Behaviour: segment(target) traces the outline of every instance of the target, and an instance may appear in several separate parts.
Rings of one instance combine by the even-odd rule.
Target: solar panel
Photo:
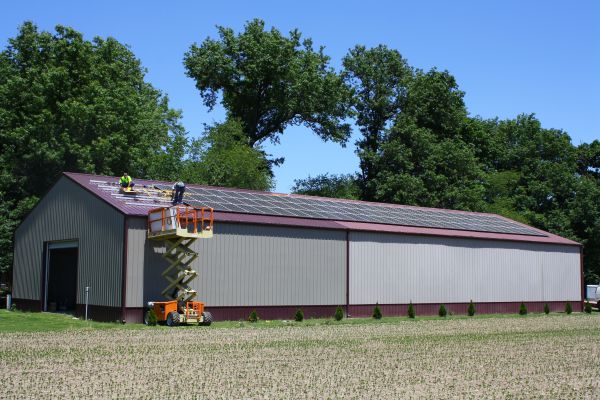
[[[466,214],[432,209],[428,210],[382,204],[355,202],[348,202],[318,198],[298,197],[268,193],[237,192],[215,188],[195,188],[187,187],[185,197],[185,201],[191,205],[212,207],[217,211],[265,215],[376,223],[409,226],[500,233],[540,236],[546,236],[533,229],[494,215],[476,214]],[[165,185],[157,185],[159,189],[168,190],[172,189]]]

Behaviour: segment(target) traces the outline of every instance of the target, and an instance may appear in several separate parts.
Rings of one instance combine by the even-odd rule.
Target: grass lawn
[[[85,321],[67,314],[40,312],[29,312],[0,310],[0,332],[45,332],[70,330],[121,329],[129,330],[134,329],[171,329],[163,326],[147,327],[141,324],[120,324],[113,322],[105,322]],[[247,321],[227,321],[215,322],[208,328],[203,326],[202,329],[237,328],[270,328],[296,326],[358,325],[407,322],[413,322],[421,320],[437,320],[442,321],[468,319],[475,319],[524,318],[514,314],[483,314],[470,317],[465,315],[449,316],[442,318],[435,316],[417,316],[414,320],[406,317],[385,317],[380,320],[375,320],[371,318],[353,318],[336,321],[332,319],[306,319],[300,323],[292,320],[260,320],[254,324]],[[178,327],[177,329],[199,329],[196,325]],[[544,314],[528,314],[526,318],[544,317]]]
[[[468,317],[385,318],[379,322],[371,319],[329,320],[308,320],[302,323],[275,321],[214,323],[211,327],[150,327],[79,321],[63,315],[1,311],[0,316],[0,380],[3,384],[1,398],[351,398],[595,398],[600,391],[597,361],[600,357],[600,313],[582,314],[491,315]]]
[[[55,331],[78,330],[115,329],[135,329],[141,327],[137,325],[123,325],[115,323],[105,323],[90,321],[85,321],[66,314],[39,312],[24,312],[18,311],[10,312],[6,310],[0,310],[0,332],[38,332]]]

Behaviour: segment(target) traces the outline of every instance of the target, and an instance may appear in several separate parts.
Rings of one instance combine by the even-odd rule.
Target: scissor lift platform
[[[197,208],[186,206],[175,206],[171,207],[161,207],[149,211],[148,216],[148,239],[194,238],[197,239],[204,238],[211,238],[213,235],[213,209],[207,207]]]
[[[181,323],[195,323],[209,325],[212,321],[212,317],[209,312],[204,312],[204,302],[192,301],[198,293],[188,285],[199,275],[191,266],[199,255],[190,247],[197,239],[213,237],[213,208],[196,208],[185,206],[159,207],[148,212],[148,236],[150,240],[162,241],[165,245],[165,251],[162,256],[169,262],[169,266],[163,271],[162,276],[170,283],[161,293],[170,301],[150,302],[148,306],[153,309],[159,322],[165,322],[170,326],[177,325]]]

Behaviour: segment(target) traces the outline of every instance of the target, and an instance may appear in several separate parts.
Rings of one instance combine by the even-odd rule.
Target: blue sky
[[[128,45],[148,70],[147,80],[169,95],[171,107],[183,110],[183,123],[191,136],[200,135],[204,123],[222,121],[224,114],[222,108],[209,113],[202,103],[193,81],[185,76],[181,58],[191,44],[216,35],[215,25],[225,25],[240,31],[247,20],[257,17],[285,32],[297,28],[318,45],[324,45],[334,67],[338,68],[347,50],[357,44],[372,46],[382,43],[399,50],[412,66],[425,69],[435,67],[452,72],[466,94],[465,101],[472,116],[512,118],[521,113],[535,113],[545,127],[563,129],[570,134],[575,144],[600,139],[600,1],[415,1],[411,3],[398,1],[308,1],[296,2],[270,1],[206,2],[104,1],[100,2],[68,1],[25,1],[4,3],[0,23],[0,43],[3,48],[23,21],[31,20],[44,30],[52,30],[56,24],[68,25],[83,33],[86,38],[111,36]],[[284,133],[280,146],[266,145],[268,153],[286,158],[284,165],[276,169],[277,192],[289,192],[294,180],[321,173],[349,173],[358,170],[358,160],[354,153],[356,134],[346,148],[323,142],[304,127],[291,127]]]

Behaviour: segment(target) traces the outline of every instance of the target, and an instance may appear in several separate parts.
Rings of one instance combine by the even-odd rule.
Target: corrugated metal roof
[[[495,214],[480,213],[338,199],[316,197],[194,185],[188,185],[186,201],[195,206],[206,206],[215,208],[217,220],[239,222],[315,227],[334,229],[374,231],[460,237],[578,245],[577,243]],[[64,174],[126,215],[145,217],[150,209],[170,205],[170,189],[173,183],[135,179],[138,194],[134,196],[121,194],[117,183],[119,178],[115,177],[72,173]]]

